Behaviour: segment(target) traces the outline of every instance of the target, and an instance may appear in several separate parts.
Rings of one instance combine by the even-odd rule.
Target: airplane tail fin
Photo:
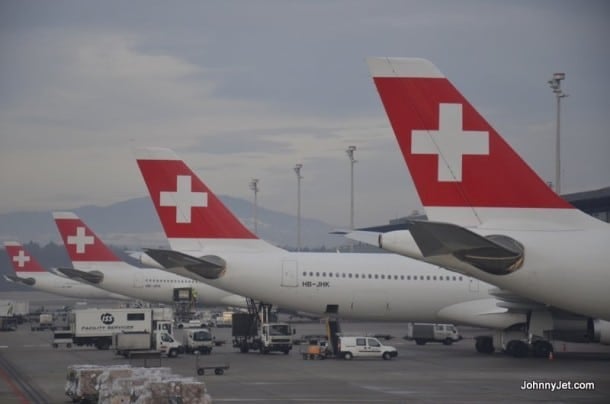
[[[555,193],[521,158],[439,70],[426,59],[373,57],[367,59],[368,66],[407,165],[427,214],[431,220],[451,222],[467,226],[475,226],[510,215],[514,218],[530,218],[536,221],[550,219],[555,222],[582,225],[584,215]]]
[[[75,214],[71,212],[53,212],[53,216],[57,227],[61,235],[65,247],[73,264],[77,263],[80,268],[85,269],[84,266],[93,263],[114,263],[122,262],[85,223]]]
[[[257,250],[278,249],[270,244],[261,240],[243,225],[192,170],[171,149],[157,148],[139,148],[134,151],[139,168],[172,249],[184,251],[208,249],[215,251],[230,249]]]
[[[36,272],[47,272],[34,257],[29,254],[19,242],[9,241],[4,243],[7,254],[11,262],[14,271],[18,274],[27,272],[31,273]]]

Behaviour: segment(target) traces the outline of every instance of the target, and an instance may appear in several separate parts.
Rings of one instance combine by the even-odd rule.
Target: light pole
[[[561,98],[568,96],[561,90],[561,81],[565,79],[565,73],[554,73],[552,79],[549,80],[548,83],[556,97],[556,145],[555,150],[556,154],[555,175],[555,188],[556,194],[560,195],[561,191],[561,160],[560,137],[560,104]]]
[[[303,178],[301,175],[301,171],[303,164],[295,164],[294,170],[297,176],[297,251],[301,251],[301,181]]]
[[[350,161],[350,229],[353,230],[354,228],[354,165],[357,161],[354,157],[354,153],[357,147],[351,144],[346,150],[346,152]],[[350,250],[353,251],[353,244],[350,240]]]
[[[254,233],[257,234],[257,225],[258,221],[257,216],[257,194],[259,190],[258,184],[260,180],[255,178],[251,180],[249,185],[251,190],[254,191]]]

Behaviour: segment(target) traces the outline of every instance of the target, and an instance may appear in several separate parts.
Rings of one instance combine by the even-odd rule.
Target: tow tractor
[[[338,357],[339,349],[339,343],[340,325],[338,317],[338,305],[328,305],[326,311],[326,333],[323,337],[322,335],[311,338],[307,341],[307,345],[305,349],[300,351],[303,359],[305,360],[324,359]]]

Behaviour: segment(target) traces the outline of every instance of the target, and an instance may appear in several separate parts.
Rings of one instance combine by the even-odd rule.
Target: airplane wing
[[[424,221],[410,221],[409,231],[424,257],[447,255],[451,255],[459,260],[467,263],[488,273],[499,275],[509,274],[517,269],[522,265],[524,257],[524,250],[522,245],[510,237],[499,235],[481,236],[463,227],[448,223]]]
[[[101,283],[104,277],[104,274],[99,271],[94,270],[92,271],[84,271],[72,268],[64,268],[60,267],[56,270],[69,278],[77,280],[81,279],[88,283],[95,284]]]
[[[161,249],[146,249],[145,251],[149,256],[160,264],[163,268],[168,269],[179,267],[183,267],[188,271],[201,277],[207,279],[216,279],[223,275],[226,268],[226,263],[224,259],[214,255],[207,255],[199,258],[173,250]]]

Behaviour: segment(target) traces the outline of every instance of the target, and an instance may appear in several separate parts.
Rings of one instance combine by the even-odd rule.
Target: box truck
[[[124,332],[152,332],[158,330],[163,330],[172,335],[173,315],[171,308],[136,308],[102,309],[93,309],[80,309],[71,311],[68,316],[69,328],[68,332],[64,331],[60,333],[62,342],[55,341],[55,334],[53,346],[57,347],[61,342],[65,343],[67,334],[72,336],[72,345],[83,346],[94,346],[99,349],[105,350],[111,348],[113,334]]]
[[[113,345],[117,355],[122,355],[128,358],[135,352],[142,353],[146,352],[164,354],[170,357],[176,357],[182,350],[182,345],[177,341],[166,330],[156,330],[151,332],[122,332],[113,334]]]
[[[403,338],[409,340],[414,340],[419,345],[423,345],[429,342],[439,342],[449,346],[454,342],[461,340],[462,338],[454,324],[417,323],[408,323],[407,328],[407,335]]]

